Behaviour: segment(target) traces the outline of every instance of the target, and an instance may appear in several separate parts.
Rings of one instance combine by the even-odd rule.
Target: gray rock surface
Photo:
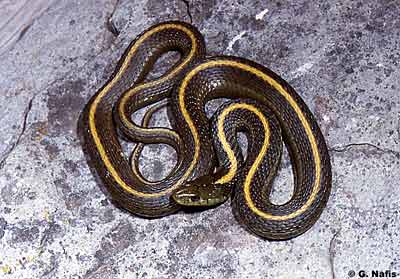
[[[72,1],[50,1],[47,9],[33,16],[28,28],[15,28],[18,35],[0,56],[0,236],[0,278],[272,278],[346,278],[350,270],[389,270],[400,273],[400,193],[398,189],[400,178],[400,68],[400,7],[397,1],[305,1],[220,1],[96,0]],[[229,54],[250,58],[271,68],[291,83],[316,115],[331,151],[333,170],[333,189],[328,205],[317,224],[307,233],[290,241],[272,242],[262,240],[245,232],[233,218],[228,203],[215,209],[194,214],[182,213],[156,220],[140,219],[120,210],[109,202],[89,171],[76,132],[78,117],[85,103],[108,78],[121,54],[132,39],[150,25],[166,19],[192,20],[205,36],[209,52]],[[141,163],[143,174],[156,180],[166,174],[173,165],[173,153],[166,147],[150,146],[145,148]],[[285,162],[272,195],[281,202],[280,195],[290,197],[290,164]],[[10,1],[2,1],[11,10],[18,6]],[[160,115],[156,123],[166,124],[165,115]]]

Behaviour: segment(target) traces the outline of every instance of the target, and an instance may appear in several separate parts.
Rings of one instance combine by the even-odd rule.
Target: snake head
[[[180,205],[184,206],[205,207],[210,207],[215,206],[224,202],[230,197],[231,191],[230,187],[223,184],[216,184],[212,182],[211,176],[205,176],[186,183],[182,189],[180,189],[173,193],[172,197],[174,201]]]

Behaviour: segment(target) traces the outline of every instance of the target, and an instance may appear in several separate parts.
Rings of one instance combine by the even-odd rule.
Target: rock
[[[39,1],[48,8],[31,13],[29,29],[15,24],[16,36],[0,56],[0,201],[0,278],[332,278],[344,278],[352,271],[390,270],[400,272],[398,246],[400,194],[396,187],[400,179],[399,96],[400,81],[399,76],[400,7],[393,1],[321,1],[315,4],[308,1],[183,1],[129,0]],[[247,233],[234,219],[228,203],[215,209],[191,214],[182,213],[155,220],[138,218],[119,209],[109,202],[88,167],[76,131],[78,117],[88,99],[102,86],[112,72],[121,54],[135,36],[153,24],[168,19],[191,20],[205,36],[209,54],[221,53],[246,57],[263,64],[278,73],[296,89],[316,116],[330,148],[333,170],[333,187],[330,200],[320,219],[310,231],[290,241],[276,242],[265,241]],[[144,175],[152,179],[160,179],[174,166],[175,154],[168,147],[155,145],[145,148],[140,164]],[[290,164],[285,161],[273,193],[274,198],[292,190]],[[19,0],[8,10],[28,14],[22,5],[27,1]],[[164,114],[157,116],[156,123],[166,125],[167,118]],[[0,29],[0,38],[6,38],[5,29]],[[0,17],[1,26],[10,17]]]

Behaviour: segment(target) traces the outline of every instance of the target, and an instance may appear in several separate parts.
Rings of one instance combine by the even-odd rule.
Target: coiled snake
[[[91,98],[81,116],[85,152],[115,202],[136,215],[147,217],[159,217],[174,213],[184,206],[209,206],[218,204],[231,197],[234,216],[248,230],[262,237],[270,239],[289,239],[306,231],[316,222],[327,202],[331,186],[331,169],[329,156],[323,136],[314,117],[304,102],[291,86],[276,74],[262,65],[242,58],[230,56],[207,57],[204,40],[198,30],[190,24],[176,21],[159,23],[145,31],[132,42],[120,60],[115,72],[105,85]],[[169,175],[163,180],[151,182],[142,177],[138,169],[137,160],[143,146],[149,143],[164,143],[173,147],[178,154],[177,163]],[[291,199],[283,205],[277,205],[270,202],[270,195],[273,179],[278,169],[283,146],[282,141],[286,144],[292,164],[295,187]],[[179,61],[160,77],[148,81],[146,78],[159,57],[168,51],[177,51],[180,55]],[[152,114],[163,106],[168,106],[172,129],[147,126]],[[206,118],[205,103],[216,98],[227,98],[232,99],[217,110],[211,119]],[[133,153],[132,166],[123,152],[119,139],[120,135],[129,140],[139,143]],[[159,103],[145,115],[142,125],[135,124],[131,119],[132,113],[153,103]],[[248,142],[247,158],[243,158],[237,139],[237,132],[245,132]]]

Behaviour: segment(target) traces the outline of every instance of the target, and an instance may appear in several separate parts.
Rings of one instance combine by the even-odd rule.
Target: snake
[[[151,26],[136,37],[126,49],[110,78],[89,100],[81,114],[80,123],[83,150],[92,169],[114,204],[140,217],[147,218],[158,218],[172,214],[186,208],[212,208],[230,199],[233,214],[238,223],[251,233],[262,238],[273,240],[285,240],[301,235],[313,226],[326,206],[331,190],[332,177],[329,153],[323,135],[313,114],[300,96],[285,80],[268,68],[245,58],[223,55],[207,56],[204,37],[194,25],[180,21],[167,21]],[[140,172],[138,161],[145,144],[166,144],[172,147],[177,155],[176,163],[168,175],[162,179],[154,181],[147,180]],[[271,192],[274,180],[279,170],[284,146],[288,151],[294,179],[294,190],[289,200],[283,204],[271,203]],[[179,58],[160,76],[150,77],[160,58],[171,51],[179,54]],[[151,118],[161,109],[167,110],[170,127],[154,127],[149,125]],[[226,100],[211,117],[207,117],[206,105],[209,101],[222,98]],[[137,144],[130,159],[125,153],[122,144],[123,140]],[[136,111],[150,107],[141,123],[134,122],[131,117]],[[245,135],[249,146],[245,151],[238,141],[240,132]]]

